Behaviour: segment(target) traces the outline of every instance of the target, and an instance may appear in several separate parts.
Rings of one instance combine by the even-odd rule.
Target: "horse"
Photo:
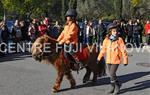
[[[47,35],[45,35],[36,39],[32,46],[31,50],[32,56],[36,61],[40,61],[42,63],[48,64],[52,64],[55,68],[57,72],[57,77],[54,85],[51,90],[55,93],[59,91],[60,90],[60,86],[64,76],[65,76],[70,83],[72,89],[73,88],[77,85],[76,84],[75,80],[71,72],[74,71],[78,70],[76,69],[75,69],[74,65],[73,65],[69,62],[67,62],[65,58],[63,53],[63,49],[61,49],[57,51],[56,49],[57,45],[56,44],[58,43],[57,40]],[[93,72],[93,77],[92,81],[95,82],[97,81],[97,77],[105,74],[105,61],[103,58],[99,64],[96,64],[98,53],[93,48],[92,52],[89,51],[87,46],[85,46],[84,49],[89,54],[87,58],[84,60],[82,60],[82,63],[87,64],[85,65],[86,71],[86,72],[83,78],[83,83],[87,83],[85,82],[89,81],[91,72]],[[46,49],[51,50],[48,52],[42,52],[44,51],[43,49],[45,45],[43,44],[48,43],[49,48]]]

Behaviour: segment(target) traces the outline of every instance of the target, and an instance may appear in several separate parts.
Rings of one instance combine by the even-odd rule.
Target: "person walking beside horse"
[[[113,23],[112,23],[108,25],[108,28],[109,34],[108,34],[103,42],[102,48],[98,56],[97,60],[99,60],[96,62],[100,63],[99,62],[104,55],[105,53],[106,55],[106,63],[108,67],[108,69],[110,76],[111,87],[110,91],[107,92],[110,93],[114,93],[112,94],[117,95],[119,92],[120,86],[119,81],[116,75],[116,72],[120,63],[121,63],[122,57],[123,59],[124,62],[123,62],[125,66],[128,64],[128,57],[127,53],[125,49],[125,45],[123,39],[120,37],[118,37],[117,24]]]

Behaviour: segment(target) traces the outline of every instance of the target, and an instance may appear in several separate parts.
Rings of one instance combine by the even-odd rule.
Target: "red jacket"
[[[41,24],[38,28],[40,36],[42,36],[47,32],[47,28],[45,24]]]
[[[150,34],[150,24],[145,24],[145,35],[146,35]]]

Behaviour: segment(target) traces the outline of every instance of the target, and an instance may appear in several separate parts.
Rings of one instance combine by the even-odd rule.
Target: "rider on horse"
[[[82,64],[79,59],[78,55],[76,54],[77,53],[72,50],[75,49],[76,49],[78,45],[78,33],[79,29],[77,23],[76,25],[76,21],[77,13],[75,9],[69,9],[66,13],[66,23],[64,29],[61,33],[57,40],[58,41],[60,45],[65,45],[63,46],[67,49],[65,50],[64,51],[64,55],[68,60],[74,64],[78,64],[79,67],[79,64],[81,68]]]

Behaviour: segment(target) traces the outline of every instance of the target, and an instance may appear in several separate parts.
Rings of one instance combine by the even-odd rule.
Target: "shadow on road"
[[[0,62],[1,62],[11,61],[22,60],[28,57],[31,57],[31,54],[27,52],[23,53],[19,53],[9,54],[4,57],[0,58]]]
[[[119,79],[121,83],[125,83],[129,81],[131,81],[135,79],[137,79],[150,74],[150,71],[146,71],[148,72],[137,72],[124,75],[120,76],[118,76]],[[141,90],[146,89],[150,87],[150,80],[145,80],[147,81],[143,81],[141,82],[135,83],[135,86],[128,88],[123,89],[119,92],[121,93],[124,93],[128,91],[130,91]],[[87,87],[99,86],[106,85],[110,84],[109,79],[107,76],[106,78],[102,78],[98,79],[97,83],[89,82],[85,84],[78,85],[74,88],[73,89],[78,89],[82,88]],[[71,90],[71,88],[64,88],[66,89],[61,89],[59,92],[70,90]]]
[[[150,71],[146,71],[148,72],[137,72],[124,75],[120,76],[119,77],[120,82],[121,80],[121,83],[124,83],[132,80],[137,79],[150,74]]]
[[[135,83],[135,86],[123,89],[121,89],[120,93],[118,94],[120,94],[131,91],[141,90],[145,89],[150,88],[150,80],[146,80],[144,81]]]

